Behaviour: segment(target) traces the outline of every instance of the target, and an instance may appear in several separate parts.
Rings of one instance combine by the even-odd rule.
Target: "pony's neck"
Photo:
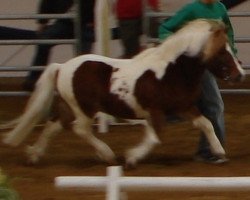
[[[203,64],[200,56],[193,57],[185,56],[187,55],[182,55],[177,58],[175,63],[171,63],[167,69],[163,79],[167,84],[168,85],[173,85],[177,84],[177,82],[183,86],[183,87],[192,89],[200,86],[202,78],[203,75],[206,69],[206,65]]]
[[[157,52],[162,59],[167,60],[174,62],[179,56],[184,54],[190,56],[195,56],[201,53],[205,44],[208,40],[209,34],[202,33],[202,35],[200,32],[196,33],[195,32],[191,30],[187,31],[181,30],[168,38],[159,46]]]
[[[184,41],[184,38],[177,35],[172,35],[159,46],[158,51],[157,53],[165,60],[175,61],[179,56],[186,52],[188,48],[188,44],[190,44],[186,41]]]

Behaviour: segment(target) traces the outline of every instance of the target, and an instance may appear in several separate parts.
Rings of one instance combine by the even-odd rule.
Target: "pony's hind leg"
[[[63,129],[61,122],[58,120],[54,122],[52,121],[48,121],[46,124],[44,129],[42,133],[38,139],[35,143],[35,144],[26,148],[26,152],[28,157],[28,161],[32,163],[34,163],[38,162],[40,157],[44,155],[45,152],[49,142],[53,137]]]
[[[92,132],[92,124],[93,120],[84,115],[81,115],[81,117],[77,117],[76,121],[73,125],[73,129],[75,133],[87,141],[90,145],[94,147],[97,152],[97,155],[103,160],[104,160],[109,163],[115,163],[115,155],[109,146],[105,143],[94,136]]]
[[[131,149],[129,149],[126,153],[126,166],[129,167],[134,167],[137,163],[137,162],[145,157],[155,146],[156,145],[160,143],[160,141],[150,121],[146,121],[146,119],[144,123],[145,127],[145,135],[142,142],[135,147]]]

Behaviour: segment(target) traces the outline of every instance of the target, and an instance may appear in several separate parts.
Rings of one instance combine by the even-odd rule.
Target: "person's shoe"
[[[229,162],[229,159],[225,157],[221,157],[213,155],[206,156],[200,155],[195,155],[194,160],[198,162],[210,163],[211,164],[223,164]]]

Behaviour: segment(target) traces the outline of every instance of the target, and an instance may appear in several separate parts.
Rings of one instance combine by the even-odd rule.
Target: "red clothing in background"
[[[118,19],[130,19],[143,17],[142,16],[143,11],[142,0],[117,0],[116,9]],[[154,9],[157,9],[158,5],[158,0],[147,0],[148,4]]]

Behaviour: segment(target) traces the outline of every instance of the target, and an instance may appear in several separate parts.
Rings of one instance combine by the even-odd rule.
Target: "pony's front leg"
[[[62,131],[63,128],[60,121],[59,120],[54,122],[53,121],[49,121],[47,122],[43,131],[39,138],[34,145],[30,146],[27,147],[26,150],[27,155],[29,160],[28,161],[32,163],[36,163],[38,162],[40,157],[44,155],[45,152],[49,142],[55,135],[61,131]]]
[[[137,146],[133,148],[128,150],[126,153],[126,166],[129,167],[135,167],[135,166],[139,160],[143,159],[155,146],[156,145],[160,143],[160,141],[157,135],[156,136],[156,132],[152,125],[151,120],[145,120],[143,124],[145,127],[145,135],[142,142],[137,145]]]
[[[111,164],[117,163],[115,161],[115,155],[109,146],[105,143],[94,136],[92,132],[92,119],[91,119],[86,116],[81,114],[81,115],[77,117],[76,122],[73,126],[73,129],[75,133],[87,141],[90,145],[94,147],[97,152],[97,155],[103,160]]]
[[[211,147],[211,151],[216,155],[217,155],[222,158],[226,157],[225,156],[225,151],[222,146],[219,140],[216,135],[212,124],[207,118],[202,115],[199,116],[193,119],[193,123],[195,127],[199,128],[205,134],[208,141]]]

